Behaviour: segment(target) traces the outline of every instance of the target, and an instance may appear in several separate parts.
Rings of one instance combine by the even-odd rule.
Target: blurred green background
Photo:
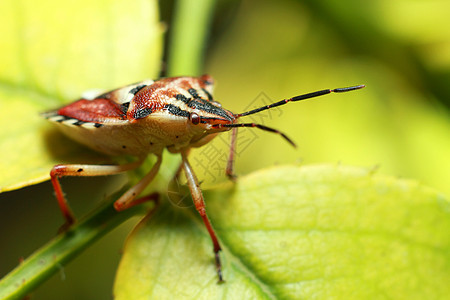
[[[293,104],[244,119],[276,128],[284,132],[297,143],[298,149],[294,149],[277,135],[252,129],[239,130],[236,163],[236,173],[241,175],[275,164],[303,163],[339,163],[371,168],[379,167],[381,173],[417,180],[440,191],[448,196],[450,192],[450,121],[449,117],[450,95],[450,1],[407,0],[391,1],[384,0],[364,1],[257,1],[248,1],[218,1],[205,53],[205,72],[214,76],[216,83],[215,97],[224,107],[237,113],[281,99],[321,89],[342,87],[358,84],[367,84],[365,89],[345,94],[323,96],[314,100]],[[0,276],[4,275],[16,265],[21,257],[26,256],[53,236],[62,221],[49,183],[49,182],[0,195],[1,214],[0,221]],[[39,288],[33,295],[33,299],[78,299],[82,298],[109,299],[122,244],[127,233],[136,220],[131,220],[82,254],[75,262],[61,269],[61,274]],[[226,163],[228,134],[224,134],[207,146],[193,151],[191,161],[205,187],[227,179],[223,175]],[[101,197],[121,178],[65,179],[64,188],[77,212],[87,211],[95,205],[76,191],[89,191],[90,198]],[[164,2],[160,12],[169,32],[172,2]]]
[[[448,109],[450,102],[450,27],[445,12],[450,6],[449,1],[288,1],[278,2],[262,1],[257,3],[243,2],[232,21],[212,45],[207,61],[207,72],[213,74],[217,81],[215,97],[234,112],[241,112],[252,102],[261,103],[260,94],[273,101],[316,90],[366,83],[367,88],[352,93],[326,96],[306,102],[287,105],[260,118],[254,114],[254,120],[280,129],[298,143],[298,149],[294,150],[276,135],[253,130],[258,137],[237,159],[238,174],[266,166],[300,161],[304,163],[333,162],[361,166],[379,166],[382,173],[416,179],[447,194],[450,192],[450,122]],[[252,135],[245,129],[240,131],[240,135]]]

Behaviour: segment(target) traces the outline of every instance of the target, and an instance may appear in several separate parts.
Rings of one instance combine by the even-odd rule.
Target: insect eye
[[[192,123],[192,124],[196,125],[200,123],[200,119],[199,115],[195,113],[191,113],[190,118],[190,119]]]

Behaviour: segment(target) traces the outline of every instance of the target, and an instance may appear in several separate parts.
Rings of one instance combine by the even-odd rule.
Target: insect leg
[[[154,178],[158,172],[162,161],[162,156],[158,155],[156,162],[150,171],[140,181],[121,196],[114,204],[114,206],[117,211],[121,211],[126,209],[132,206],[142,203],[141,198],[134,200],[150,183]]]
[[[194,172],[187,159],[187,154],[184,152],[182,152],[182,160],[183,168],[187,181],[196,210],[197,210],[202,218],[205,225],[211,238],[213,245],[214,249],[216,267],[219,279],[219,282],[223,282],[222,269],[219,254],[221,250],[217,237],[206,213],[205,204],[201,189],[200,188],[198,180]]]
[[[89,165],[79,164],[57,165],[53,167],[50,173],[51,181],[61,210],[66,221],[65,225],[62,228],[66,228],[75,222],[75,217],[65,197],[58,179],[67,176],[94,176],[111,175],[116,174],[137,168],[143,161],[142,159],[132,163],[121,165]]]
[[[181,172],[183,169],[183,162],[181,162],[173,178],[172,177],[172,181],[177,180],[179,180]],[[191,150],[190,148],[186,150],[185,151],[186,158],[188,156]]]
[[[138,205],[147,202],[152,201],[156,204],[154,205],[158,205],[159,201],[159,193],[155,192],[155,193],[150,194],[139,198],[132,201],[127,207],[122,209],[122,210],[130,208],[130,207]]]
[[[234,158],[236,146],[237,132],[237,128],[233,128],[231,133],[230,150],[229,156],[228,158],[226,170],[226,174],[229,179],[233,181],[236,179],[236,175],[234,173]]]
[[[253,123],[237,123],[233,124],[217,124],[212,126],[212,127],[217,128],[222,128],[227,127],[231,128],[244,127],[254,127],[265,131],[272,132],[278,134],[282,137],[294,147],[296,147],[295,143],[288,137],[283,133],[278,130],[259,124]]]

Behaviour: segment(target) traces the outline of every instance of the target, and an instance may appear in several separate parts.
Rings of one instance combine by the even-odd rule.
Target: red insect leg
[[[154,205],[158,205],[159,195],[158,193],[152,193],[152,194],[141,197],[137,199],[134,199],[127,207],[127,209],[134,206],[147,202],[152,201],[156,204]]]
[[[114,204],[114,206],[117,211],[121,211],[133,206],[139,204],[143,202],[141,198],[134,200],[150,183],[154,178],[158,172],[162,161],[162,157],[158,155],[157,161],[148,174],[139,181],[136,185],[131,188],[120,197]]]
[[[199,184],[198,180],[194,172],[187,159],[187,154],[182,152],[182,162],[183,168],[187,181],[196,210],[197,210],[202,218],[205,225],[211,238],[213,245],[213,251],[214,249],[216,267],[219,279],[219,282],[223,282],[222,270],[221,263],[219,255],[221,248],[214,230],[206,213],[205,204],[204,200]]]
[[[121,165],[88,165],[80,164],[58,165],[53,167],[50,173],[51,179],[60,208],[66,221],[64,227],[67,227],[74,223],[76,219],[65,197],[58,179],[67,176],[94,176],[111,175],[120,173],[137,168],[138,166],[142,164],[143,160],[138,161],[133,163]]]
[[[237,132],[237,128],[233,128],[231,134],[230,151],[228,161],[227,160],[226,174],[229,179],[234,181],[236,179],[236,175],[234,173],[234,157],[236,149]]]

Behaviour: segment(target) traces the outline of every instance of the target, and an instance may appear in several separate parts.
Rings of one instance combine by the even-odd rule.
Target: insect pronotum
[[[362,89],[364,85],[333,89],[327,89],[297,96],[239,114],[235,114],[225,109],[212,98],[213,80],[208,74],[200,77],[183,77],[165,78],[154,81],[148,80],[133,84],[99,95],[92,99],[81,99],[57,110],[44,113],[43,116],[49,120],[55,122],[64,133],[75,140],[97,151],[110,155],[119,155],[126,154],[139,157],[136,162],[122,165],[101,165],[67,164],[54,166],[50,173],[51,179],[60,208],[66,221],[63,227],[67,228],[75,222],[75,217],[65,198],[58,179],[65,176],[95,176],[116,174],[137,168],[148,154],[155,154],[157,161],[148,173],[140,181],[121,196],[114,204],[116,210],[121,211],[148,199],[148,197],[137,198],[158,172],[161,162],[162,153],[164,148],[173,153],[180,153],[182,157],[181,167],[184,171],[194,204],[200,214],[212,240],[219,283],[223,281],[222,270],[219,254],[221,248],[218,239],[206,213],[205,204],[198,180],[187,158],[189,150],[194,147],[201,147],[210,141],[220,132],[232,130],[231,149],[226,171],[228,177],[233,178],[233,157],[236,141],[236,131],[238,127],[253,127],[278,134],[295,147],[295,143],[283,133],[275,129],[257,123],[237,123],[240,118],[292,102],[299,101],[332,93],[339,93]]]

